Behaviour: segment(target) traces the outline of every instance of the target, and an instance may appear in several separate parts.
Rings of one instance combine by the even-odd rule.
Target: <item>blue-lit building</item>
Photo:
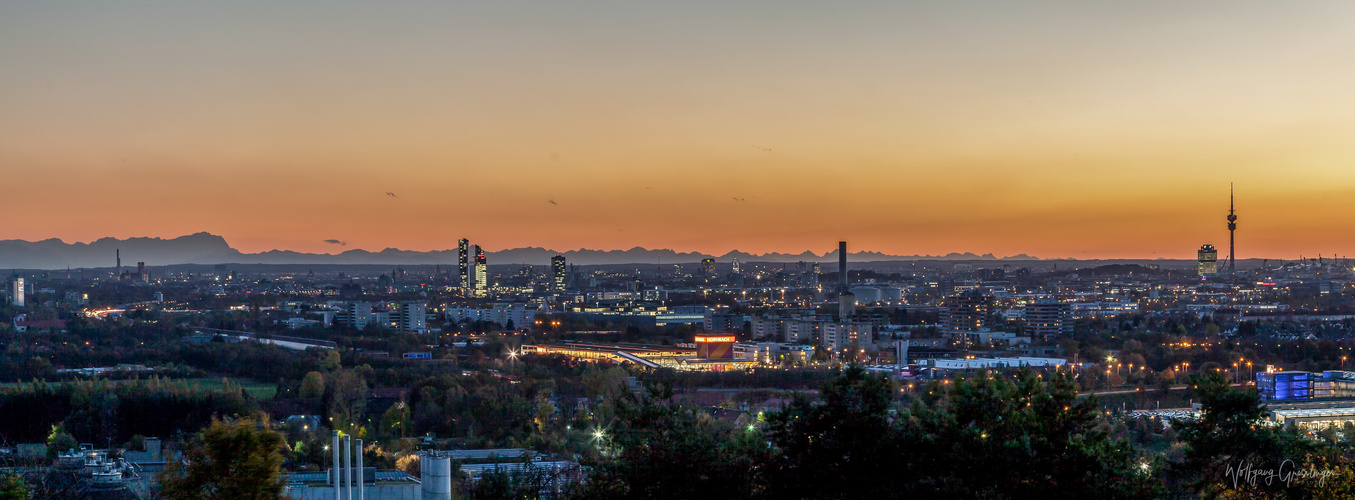
[[[1256,372],[1257,389],[1264,401],[1291,401],[1317,399],[1346,398],[1355,398],[1355,372],[1345,371],[1325,371],[1321,373],[1313,373],[1298,371],[1285,371],[1281,372]]]
[[[1255,374],[1258,392],[1263,400],[1270,401],[1310,400],[1313,396],[1312,386],[1313,374],[1301,371],[1284,371],[1282,372],[1259,372]]]

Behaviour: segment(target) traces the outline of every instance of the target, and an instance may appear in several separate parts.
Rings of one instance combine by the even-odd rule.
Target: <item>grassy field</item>
[[[249,394],[252,398],[260,400],[265,400],[273,398],[277,391],[276,385],[272,384],[262,383],[247,379],[233,378],[228,378],[230,384],[242,386],[244,391]],[[183,379],[188,382],[199,388],[216,392],[223,390],[223,378],[217,378],[205,378]]]
[[[252,399],[265,400],[273,398],[277,391],[276,384],[262,383],[247,379],[238,378],[204,377],[205,378],[174,379],[175,382],[186,382],[199,389],[214,392],[219,392],[223,390],[223,380],[228,380],[231,385],[244,387],[242,388]],[[15,382],[11,383],[0,383],[0,388],[6,388],[26,385],[30,382]],[[126,380],[112,380],[107,382],[116,384],[126,382]],[[58,384],[61,382],[52,382]]]

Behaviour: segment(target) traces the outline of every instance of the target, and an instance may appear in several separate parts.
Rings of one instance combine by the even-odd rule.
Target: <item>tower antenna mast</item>
[[[1228,223],[1227,227],[1230,232],[1229,272],[1231,274],[1235,274],[1235,242],[1234,235],[1236,227],[1236,223],[1237,217],[1234,210],[1234,201],[1233,186],[1230,182],[1230,209],[1227,218]]]

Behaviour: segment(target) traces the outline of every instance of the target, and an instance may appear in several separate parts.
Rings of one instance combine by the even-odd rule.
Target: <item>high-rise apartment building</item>
[[[562,255],[557,255],[551,258],[552,282],[552,289],[557,291],[566,289],[567,272],[566,258]]]
[[[360,330],[365,328],[376,319],[373,312],[372,304],[369,302],[351,302],[344,304],[343,309],[338,312],[334,320],[337,324],[354,328]]]
[[[977,291],[972,291],[947,298],[945,307],[942,311],[944,324],[947,331],[954,332],[967,332],[983,330],[987,325],[987,320],[991,307],[991,301],[989,297]]]
[[[428,329],[426,324],[427,308],[426,304],[422,303],[404,303],[398,305],[393,315],[392,322],[397,330],[404,332],[415,333],[427,333]]]

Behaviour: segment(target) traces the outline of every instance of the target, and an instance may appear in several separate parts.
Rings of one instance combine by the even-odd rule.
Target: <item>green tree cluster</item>
[[[269,429],[267,417],[260,417],[237,420],[216,420],[185,446],[183,463],[171,462],[160,478],[162,496],[168,500],[181,500],[213,498],[247,500],[285,500],[280,470],[287,448],[282,434]]]

